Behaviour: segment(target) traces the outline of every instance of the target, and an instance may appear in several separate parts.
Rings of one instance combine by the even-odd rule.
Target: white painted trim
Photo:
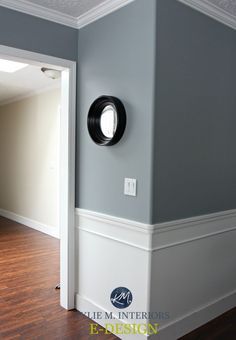
[[[57,23],[71,27],[79,29],[111,13],[127,5],[136,0],[107,0],[78,17],[74,17],[52,9],[47,8],[43,6],[29,2],[26,0],[0,0],[0,6],[5,7],[34,16]],[[219,7],[206,0],[176,0],[182,3],[189,6],[194,9],[236,30],[236,17],[227,12]]]
[[[229,218],[234,219],[236,218],[236,209],[232,209],[232,210],[221,211],[219,212],[208,214],[191,217],[188,218],[171,221],[159,223],[152,225],[154,230],[154,232],[158,233],[179,229],[188,228],[197,225],[202,225],[206,223],[206,222],[209,223],[217,221],[228,220]]]
[[[229,232],[236,231],[236,226],[232,228],[230,228],[222,229],[222,230],[205,234],[204,234],[200,236],[195,236],[191,238],[183,239],[177,242],[167,243],[159,246],[155,246],[150,250],[153,252],[154,252],[168,248],[169,248],[193,242],[210,237],[216,236],[222,234]]]
[[[78,219],[84,218],[88,218],[95,221],[117,226],[121,228],[127,228],[132,230],[134,229],[144,233],[149,232],[151,225],[143,223],[114,216],[101,213],[84,209],[76,208],[75,211],[76,214]]]
[[[138,248],[145,251],[150,251],[151,243],[151,238],[152,234],[147,225],[137,222],[111,216],[94,212],[84,210],[80,209],[76,209],[76,227],[81,231],[89,233],[121,243],[125,244],[132,247]]]
[[[4,106],[10,104],[24,100],[32,97],[38,95],[60,88],[60,83],[56,82],[56,83],[36,90],[30,91],[28,93],[16,96],[6,100],[4,100],[0,102],[0,106]]]
[[[158,335],[147,337],[151,340],[168,340],[177,339],[234,307],[236,303],[235,279],[234,272],[233,244],[236,234],[236,210],[232,210],[152,225],[80,209],[76,209],[76,238],[78,242],[78,277],[76,303],[76,307],[79,311],[88,313],[99,312],[114,312],[116,317],[116,311],[109,303],[108,298],[110,291],[124,280],[126,286],[130,288],[136,296],[139,307],[143,311],[160,311],[159,308],[170,313],[170,320],[160,320],[160,331]],[[121,274],[124,262],[133,271],[131,276],[127,271],[125,276]],[[94,320],[102,326],[106,325],[107,320],[103,318]],[[179,296],[171,303],[168,294],[173,297],[176,288]],[[114,318],[107,323],[122,323],[125,321]],[[213,245],[222,247],[222,258],[217,249],[213,249]],[[191,269],[190,277],[186,278],[186,268]],[[100,270],[90,271],[93,265]],[[145,298],[140,295],[140,291],[146,293]],[[106,277],[108,268],[112,275]],[[224,283],[229,279],[229,283],[224,288]],[[193,241],[191,247],[186,244]],[[197,251],[203,251],[199,257]],[[139,264],[137,273],[136,263]],[[187,297],[191,295],[190,302]],[[96,288],[92,282],[96,282]],[[155,289],[157,283],[159,288]],[[105,249],[101,253],[100,249]],[[122,339],[126,339],[122,334]]]
[[[174,333],[177,338],[181,337],[185,335],[190,331],[196,329],[201,326],[212,320],[222,314],[228,311],[236,306],[236,289],[230,293],[219,298],[201,307],[194,310],[178,319],[174,320],[170,323],[162,327],[160,327],[160,331],[158,337],[152,336],[149,337],[149,340],[160,339],[172,339]]]
[[[60,275],[61,289],[64,293],[61,296],[61,305],[67,309],[73,309],[75,302],[75,217],[74,213],[75,205],[75,150],[76,106],[76,64],[75,62],[71,68],[62,72],[61,103],[60,139],[60,206],[60,221],[61,243],[60,252],[61,256]],[[68,111],[71,113],[68,116]]]
[[[71,16],[45,7],[40,5],[29,2],[25,0],[0,0],[0,6],[2,6],[10,9],[41,18],[47,20],[54,22],[71,27],[76,28],[78,27],[77,20],[78,19]]]
[[[74,262],[75,254],[74,234],[75,228],[74,224],[75,194],[75,129],[76,107],[76,62],[71,61],[42,54],[0,45],[0,55],[16,60],[22,61],[31,64],[41,66],[43,62],[44,67],[55,67],[68,74],[67,85],[69,82],[69,88],[64,93],[64,108],[62,102],[61,116],[64,123],[63,132],[60,137],[63,139],[60,143],[64,147],[61,153],[60,195],[61,199],[60,204],[60,246],[61,252],[60,261],[61,279],[60,302],[62,306],[67,309],[74,309],[75,290],[74,285],[75,269]]]
[[[231,28],[236,29],[236,17],[210,2],[205,0],[176,0],[184,4],[189,6],[194,9],[218,21],[230,27]]]
[[[59,233],[58,228],[52,226],[46,225],[42,223],[35,220],[30,219],[26,217],[20,215],[13,212],[8,211],[3,209],[0,209],[0,216],[14,221],[30,228],[34,229],[38,231],[46,234],[59,239]]]
[[[79,230],[80,231],[86,232],[103,238],[109,239],[109,240],[117,242],[128,246],[140,249],[140,250],[149,251],[153,251],[144,245],[143,246],[133,242],[128,242],[119,238],[112,236],[107,235],[103,233],[90,230],[88,228],[84,227],[77,227]]]
[[[93,8],[77,18],[77,28],[81,28],[105,16],[129,4],[136,0],[107,0],[105,1],[99,5]]]
[[[216,236],[225,233],[236,231],[236,210],[232,210],[205,215],[174,221],[150,225],[130,220],[120,218],[95,212],[77,208],[75,209],[76,219],[76,228],[82,231],[112,240],[112,241],[122,243],[132,247],[138,248],[145,251],[154,252],[187,243],[197,241],[202,239]]]
[[[62,71],[67,68],[72,69],[76,63],[76,62],[69,60],[43,54],[26,50],[14,48],[15,47],[11,47],[4,45],[0,45],[0,54],[1,58],[5,58],[9,60],[17,61],[22,62],[23,59],[25,63],[27,63],[32,65],[41,66],[43,65],[44,67],[49,68],[55,66],[57,67],[57,69]]]
[[[136,0],[107,0],[78,17],[74,17],[52,9],[36,4],[29,2],[26,0],[0,0],[0,6],[6,7],[11,9],[44,19],[64,25],[75,28],[79,29],[119,9]]]
[[[85,297],[81,296],[78,294],[76,294],[76,309],[79,311],[86,311],[86,313],[91,313],[91,315],[94,313],[103,313],[100,315],[104,315],[106,313],[110,313],[110,310],[108,310],[99,305],[95,302]],[[108,323],[114,325],[118,323],[120,324],[124,324],[128,323],[123,320],[124,319],[119,319],[117,315],[113,312],[113,319],[106,320],[102,319],[98,319],[92,320],[103,327]],[[149,338],[148,336],[138,334],[134,335],[129,334],[131,335],[122,335],[122,340],[145,340]]]
[[[178,338],[185,335],[189,331],[197,328],[227,311],[235,307],[236,303],[236,291],[234,291],[213,301],[212,302],[198,308],[183,316],[179,319],[174,320],[170,323],[160,328],[160,330],[157,336],[147,336],[143,335],[138,339],[147,339],[151,340],[158,339],[162,340],[173,339],[173,333]],[[95,302],[85,297],[76,294],[76,309],[80,311],[85,311],[91,313],[91,315],[94,313],[109,313],[110,311],[105,309],[101,306],[100,306]],[[118,323],[123,324],[125,323],[123,319],[119,319],[115,314],[113,314],[114,318],[113,320],[96,319],[95,321],[104,328],[106,323],[110,323],[114,324]],[[133,340],[137,339],[137,334],[133,339],[131,334],[126,337],[122,335],[122,339],[128,339]]]

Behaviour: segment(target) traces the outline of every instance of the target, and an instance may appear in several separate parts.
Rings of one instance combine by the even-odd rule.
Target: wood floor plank
[[[178,340],[236,340],[236,308],[234,308],[211,321],[194,331],[186,335],[180,339]]]

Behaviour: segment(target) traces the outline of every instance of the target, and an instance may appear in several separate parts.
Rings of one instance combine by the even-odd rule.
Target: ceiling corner
[[[202,13],[226,25],[231,28],[236,29],[236,16],[235,16],[229,12],[218,6],[212,2],[204,0],[176,0]]]

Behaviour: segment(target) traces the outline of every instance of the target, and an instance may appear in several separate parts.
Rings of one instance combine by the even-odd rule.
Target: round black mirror
[[[87,123],[88,125],[88,130],[91,137],[96,144],[106,146],[110,146],[118,143],[123,135],[126,125],[126,112],[123,104],[118,98],[110,96],[101,96],[94,101],[89,110]]]

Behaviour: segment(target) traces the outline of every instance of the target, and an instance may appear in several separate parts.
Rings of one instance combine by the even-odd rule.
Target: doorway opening
[[[75,148],[76,82],[76,62],[70,61],[32,52],[12,48],[0,45],[0,60],[12,62],[17,66],[17,62],[29,72],[43,71],[43,78],[45,75],[57,78],[56,74],[46,74],[45,70],[56,70],[60,76],[60,80],[55,79],[55,88],[49,93],[48,91],[44,98],[41,92],[41,101],[50,102],[57,106],[57,113],[54,114],[54,118],[59,117],[57,122],[52,119],[51,123],[55,124],[53,140],[50,141],[51,145],[45,144],[45,152],[50,151],[46,148],[51,148],[55,151],[55,143],[58,135],[58,155],[51,162],[49,166],[50,174],[43,179],[45,188],[53,184],[58,183],[56,196],[53,210],[57,211],[58,223],[53,219],[48,209],[45,218],[53,222],[59,229],[50,229],[53,237],[60,237],[60,302],[61,306],[68,310],[74,308],[74,252],[75,248],[74,241],[75,178]],[[26,162],[30,162],[30,153],[44,152],[41,145],[37,145],[32,142],[25,157]],[[38,115],[39,120],[31,124],[37,124],[37,128],[40,129],[41,119],[48,118],[45,111],[43,116]],[[43,229],[44,223],[40,226],[31,224],[32,228],[45,232]],[[21,209],[27,209],[27,202],[21,202]],[[37,189],[34,198],[32,193],[31,199],[37,199]],[[29,224],[35,220],[33,218],[29,218]],[[2,209],[2,214],[8,211],[8,209]],[[57,103],[60,96],[60,109]],[[40,167],[34,164],[35,171]],[[4,216],[13,219],[14,215]],[[38,183],[38,191],[40,191],[40,183]],[[14,137],[18,133],[13,131]],[[23,219],[22,224],[27,225]],[[20,179],[15,178],[16,183]],[[29,170],[28,177],[31,175]],[[20,157],[19,153],[16,157]],[[50,178],[52,179],[50,184]]]

